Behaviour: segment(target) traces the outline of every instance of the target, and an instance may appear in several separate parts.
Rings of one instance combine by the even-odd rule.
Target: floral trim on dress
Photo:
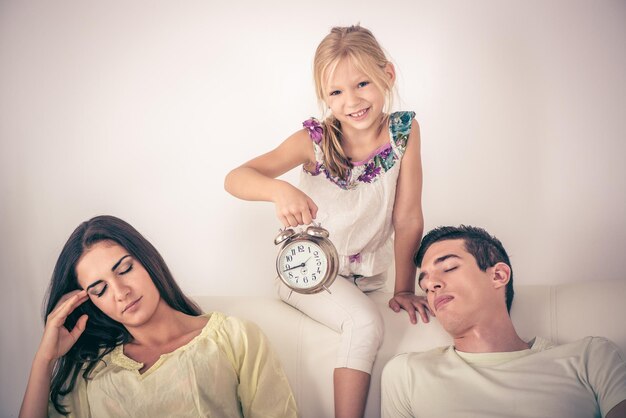
[[[321,161],[317,161],[314,169],[310,171],[306,169],[302,169],[310,175],[317,176],[323,172],[326,178],[344,190],[348,190],[356,188],[361,183],[374,183],[386,172],[392,168],[399,159],[406,149],[411,127],[411,123],[415,113],[411,111],[393,112],[389,117],[389,122],[390,142],[373,156],[348,170],[347,178],[343,179],[337,176],[332,176]],[[323,135],[323,129],[319,121],[313,117],[303,122],[303,127],[307,130],[311,139],[314,143],[316,150],[320,147]],[[394,148],[398,151],[393,153]],[[318,154],[316,151],[316,160]]]

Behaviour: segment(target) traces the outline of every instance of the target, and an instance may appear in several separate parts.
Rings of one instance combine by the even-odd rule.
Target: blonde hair
[[[360,71],[367,75],[375,86],[386,96],[386,107],[383,111],[385,115],[381,120],[379,131],[385,126],[388,117],[386,112],[391,105],[393,92],[393,82],[384,71],[389,63],[381,47],[373,35],[371,31],[358,25],[346,27],[334,27],[318,46],[314,59],[314,77],[317,97],[321,107],[325,108],[326,86],[327,82],[332,76],[340,61],[347,58]],[[340,122],[330,114],[322,121],[323,131],[321,146],[324,157],[324,164],[331,175],[345,179],[353,165],[341,147],[342,135]]]

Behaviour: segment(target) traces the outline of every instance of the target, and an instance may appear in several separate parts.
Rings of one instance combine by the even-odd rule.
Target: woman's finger
[[[48,317],[48,323],[51,323],[55,326],[59,327],[65,323],[65,321],[71,312],[77,307],[83,303],[88,299],[87,292],[83,290],[72,296],[63,303],[56,312],[51,313]]]
[[[75,295],[83,291],[82,289],[77,289],[63,295],[59,300],[53,309],[50,314],[52,314],[59,310],[62,305],[68,300]]]
[[[75,325],[73,329],[70,332],[70,334],[74,340],[75,341],[77,341],[80,336],[83,332],[85,330],[88,317],[86,314],[83,314],[78,320]]]

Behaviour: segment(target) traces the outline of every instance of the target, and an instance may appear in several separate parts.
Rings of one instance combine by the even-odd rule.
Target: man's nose
[[[434,291],[443,287],[443,282],[436,277],[435,277],[431,279],[427,287],[429,291]]]

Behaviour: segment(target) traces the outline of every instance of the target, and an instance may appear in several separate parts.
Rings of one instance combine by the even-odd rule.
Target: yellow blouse
[[[73,392],[63,399],[63,404],[68,406],[71,417],[147,417],[230,417],[297,417],[296,404],[286,376],[266,338],[255,324],[215,312],[204,315],[210,319],[199,335],[185,345],[170,353],[162,355],[156,363],[142,374],[138,372],[144,365],[125,356],[121,345],[105,356],[91,374],[91,379],[86,381],[79,375]],[[48,410],[50,417],[61,417],[50,402]]]

